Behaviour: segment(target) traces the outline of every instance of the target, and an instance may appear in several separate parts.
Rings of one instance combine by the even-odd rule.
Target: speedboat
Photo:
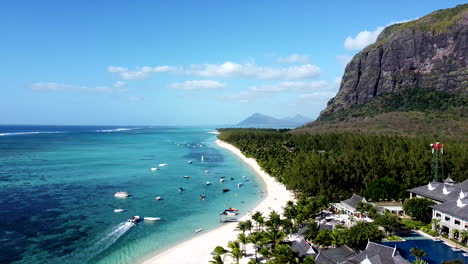
[[[143,219],[146,221],[159,221],[162,219],[158,217],[144,217]]]
[[[168,165],[169,164],[164,163],[162,164],[157,165],[160,167],[164,167]]]
[[[199,228],[195,230],[195,234],[196,233],[203,231],[203,228]]]
[[[224,179],[220,179],[220,182],[224,182],[225,180]]]
[[[205,173],[209,173],[209,171],[207,170],[205,170]]]
[[[206,185],[210,185],[212,184],[208,181],[207,180]]]
[[[239,210],[234,208],[230,208],[225,210],[226,211],[234,211],[235,212]]]
[[[224,191],[222,192],[229,192],[231,190],[226,188],[222,190]]]
[[[152,170],[150,171],[156,171],[158,169],[154,167],[150,169]]]
[[[154,199],[159,200],[163,199],[159,196],[158,196]]]
[[[190,178],[190,176],[183,176],[183,178]]]
[[[246,176],[242,176],[242,178],[246,178]]]
[[[115,214],[116,213],[119,213],[124,212],[124,209],[114,209]]]
[[[242,183],[238,183],[237,186],[239,187],[243,185]]]
[[[179,192],[181,192],[185,190],[181,187],[179,187]]]
[[[221,211],[220,215],[231,216],[236,216],[237,214],[236,212],[228,211],[226,210],[222,212]]]
[[[189,162],[188,160],[188,164],[192,164],[192,163],[191,159]]]
[[[124,198],[128,197],[131,195],[127,192],[119,191],[120,192],[116,192],[114,195],[115,197]]]
[[[135,223],[137,223],[140,219],[140,217],[138,216],[134,216],[128,220],[128,222]]]

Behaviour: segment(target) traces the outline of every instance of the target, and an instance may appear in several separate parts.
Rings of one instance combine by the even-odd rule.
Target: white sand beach
[[[144,261],[143,264],[151,264],[155,263],[160,264],[191,264],[208,263],[212,258],[211,252],[217,246],[227,247],[228,242],[236,239],[238,233],[235,229],[238,223],[226,223],[223,226],[211,231],[200,235],[190,240],[177,245],[159,254]],[[272,210],[282,213],[283,209],[287,201],[294,200],[294,196],[292,192],[288,191],[285,186],[280,183],[263,171],[254,159],[245,157],[240,150],[232,145],[217,139],[216,143],[219,146],[229,150],[236,155],[253,168],[265,183],[267,193],[263,201],[256,207],[251,210],[251,212],[260,211],[267,217]],[[247,215],[239,219],[242,221],[249,219],[251,217]]]

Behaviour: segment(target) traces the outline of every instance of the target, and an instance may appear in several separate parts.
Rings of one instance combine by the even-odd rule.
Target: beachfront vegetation
[[[403,204],[403,208],[405,212],[405,213],[419,221],[426,222],[424,223],[428,223],[431,221],[432,215],[432,210],[431,205],[435,204],[434,202],[428,199],[422,198],[415,198],[411,199],[407,199]]]
[[[426,184],[431,180],[431,161],[432,157],[429,144],[436,139],[425,137],[410,137],[352,134],[348,133],[329,133],[313,135],[309,134],[295,134],[282,130],[240,129],[220,129],[219,139],[227,142],[237,147],[248,157],[253,157],[266,172],[287,186],[287,188],[305,196],[326,197],[336,201],[348,197],[355,193],[361,194],[373,200],[406,198],[408,195],[407,189]],[[446,175],[450,174],[454,180],[459,182],[468,179],[468,156],[466,152],[468,143],[446,141],[444,145],[444,169]],[[379,194],[385,188],[392,188],[384,192]]]
[[[385,212],[384,214],[379,214],[375,215],[374,221],[376,225],[382,226],[385,230],[387,235],[389,234],[393,234],[404,226],[400,218],[396,215],[389,212]]]

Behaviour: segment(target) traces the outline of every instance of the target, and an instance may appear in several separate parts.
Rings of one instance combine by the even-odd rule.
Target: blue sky
[[[363,47],[373,42],[382,28],[392,23],[414,19],[439,9],[453,7],[463,1],[284,1],[174,1],[15,1],[2,1],[0,9],[0,71],[3,75],[0,79],[0,124],[72,124],[117,125],[210,125],[233,124],[256,112],[279,117],[301,114],[315,119],[328,100],[336,94],[346,62]]]

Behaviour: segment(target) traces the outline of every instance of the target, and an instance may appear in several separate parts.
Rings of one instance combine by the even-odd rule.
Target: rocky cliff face
[[[338,92],[335,98],[330,100],[326,109],[322,111],[319,120],[331,113],[349,108],[354,105],[366,103],[380,94],[397,93],[407,89],[418,88],[427,88],[450,92],[455,92],[468,95],[468,3],[451,9],[440,10],[414,21],[406,23],[389,26],[381,33],[375,43],[367,47],[355,56],[347,66]]]

